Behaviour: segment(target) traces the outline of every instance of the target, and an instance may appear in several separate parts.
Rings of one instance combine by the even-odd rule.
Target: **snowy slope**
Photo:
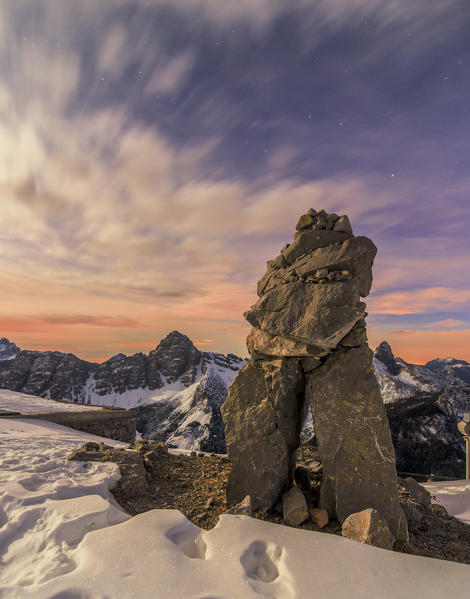
[[[108,492],[117,479],[117,467],[111,464],[68,462],[65,456],[73,447],[98,438],[49,423],[0,419],[0,478],[2,493],[0,500],[0,596],[4,598],[65,599],[253,599],[261,597],[276,597],[280,599],[368,599],[372,597],[383,599],[441,599],[446,596],[461,599],[467,597],[470,586],[470,566],[386,551],[336,536],[295,529],[241,516],[222,516],[217,527],[203,532],[175,510],[155,510],[130,518],[114,504]]]
[[[147,405],[136,407],[133,411],[136,417],[137,429],[146,438],[152,438],[183,449],[222,453],[226,451],[224,428],[220,408],[227,395],[228,388],[244,360],[229,368],[220,354],[204,354],[198,367],[194,383],[187,387],[182,386],[178,389],[175,382],[169,392],[167,385],[146,400]]]
[[[449,357],[446,358],[440,358],[432,360],[426,363],[426,368],[441,376],[449,378],[457,378],[470,385],[470,365],[468,362]]]
[[[90,410],[95,410],[98,408],[67,402],[59,402],[54,400],[42,398],[8,390],[0,389],[0,410],[18,411],[24,414],[37,413],[79,411]]]
[[[377,379],[381,388],[383,398],[385,403],[396,401],[400,399],[410,397],[420,393],[431,393],[439,391],[452,381],[448,377],[440,375],[424,366],[410,364],[399,358],[395,358],[391,348],[387,342],[382,342],[375,350],[373,362]]]
[[[0,594],[3,598],[66,599],[253,599],[261,597],[276,597],[280,599],[306,599],[310,598],[361,599],[376,597],[383,599],[440,599],[445,596],[461,599],[467,597],[470,584],[470,566],[385,551],[333,535],[299,530],[241,516],[222,516],[218,525],[210,531],[201,531],[176,510],[155,510],[130,518],[112,502],[109,492],[117,477],[117,469],[113,464],[69,462],[64,457],[75,446],[95,437],[49,423],[0,419],[0,479],[3,493],[0,499]]]
[[[433,497],[433,503],[437,503],[444,506],[449,513],[470,526],[470,481],[466,480],[451,481],[426,483],[422,485],[430,492]]]

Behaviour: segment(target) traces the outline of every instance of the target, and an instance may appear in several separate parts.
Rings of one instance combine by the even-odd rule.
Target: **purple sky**
[[[149,351],[172,329],[180,329],[204,348],[245,355],[244,338],[249,328],[241,314],[255,301],[255,285],[269,259],[292,237],[298,216],[310,207],[349,214],[356,233],[370,236],[378,247],[368,319],[371,346],[386,338],[399,355],[418,362],[446,354],[470,360],[469,204],[470,8],[465,0],[257,0],[44,1],[2,0],[0,27],[0,282],[0,333],[26,348],[56,348],[99,361],[117,352]]]

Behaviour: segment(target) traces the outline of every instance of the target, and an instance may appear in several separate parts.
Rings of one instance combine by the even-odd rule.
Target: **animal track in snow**
[[[168,530],[165,536],[181,550],[188,558],[197,559],[205,559],[207,547],[201,535],[201,530],[191,522],[187,521],[177,525]]]
[[[253,590],[263,596],[268,597],[274,597],[278,599],[293,599],[295,597],[288,572],[281,560],[283,553],[283,548],[273,543],[267,543],[261,540],[257,540],[252,542],[242,555],[240,561],[243,567],[249,583]]]

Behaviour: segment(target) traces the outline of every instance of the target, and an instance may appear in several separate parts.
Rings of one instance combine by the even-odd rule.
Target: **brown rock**
[[[307,357],[303,359],[302,358],[301,364],[304,371],[306,373],[310,372],[316,368],[318,368],[322,364],[321,360],[315,357]]]
[[[300,218],[295,228],[299,231],[303,230],[313,225],[314,223],[314,217],[308,214],[303,214]]]
[[[392,534],[386,521],[375,509],[368,508],[360,512],[352,514],[343,522],[342,529],[342,536],[364,543],[385,549],[392,549],[395,539],[394,535]]]
[[[145,453],[150,451],[159,453],[168,454],[168,447],[163,443],[152,440],[142,439],[137,441],[133,445],[134,449],[140,452],[145,454]]]
[[[287,248],[282,250],[281,254],[289,265],[294,263],[297,259],[305,254],[311,253],[320,248],[324,248],[334,243],[343,242],[352,237],[352,232],[348,232],[327,230],[323,226],[323,229],[318,229],[302,231],[300,235]]]
[[[280,336],[277,336],[253,327],[246,340],[249,353],[254,357],[260,354],[266,356],[269,360],[272,357],[306,357],[311,356],[313,361],[307,362],[308,367],[313,366],[315,363],[320,364],[317,356],[326,356],[328,351],[314,345],[297,341]]]
[[[250,493],[255,509],[271,507],[291,482],[293,457],[299,439],[298,432],[306,407],[305,398],[310,404],[314,427],[320,447],[323,472],[320,491],[320,508],[325,508],[331,516],[343,520],[350,514],[371,507],[383,514],[393,534],[400,540],[408,539],[406,520],[400,506],[396,485],[395,457],[382,399],[372,366],[372,353],[366,345],[365,303],[360,300],[369,293],[372,282],[372,265],[376,252],[374,244],[366,237],[354,237],[348,217],[312,211],[301,217],[294,241],[281,250],[282,258],[268,264],[268,270],[258,283],[258,301],[244,315],[253,328],[247,340],[248,349],[255,360],[244,367],[234,380],[222,410],[232,471],[227,489],[228,502],[239,501]]]
[[[245,317],[252,326],[275,337],[282,337],[296,342],[318,347],[320,356],[334,349],[364,315],[365,304],[358,302],[357,281],[350,280],[331,285],[306,285],[300,282],[295,282],[277,287],[262,296],[249,312],[245,312]]]
[[[346,215],[342,215],[334,224],[333,229],[335,231],[347,233],[352,233],[352,228],[349,219]]]
[[[323,467],[321,462],[316,460],[310,462],[308,466],[310,470],[313,474],[321,474],[323,471]]]
[[[326,509],[322,508],[311,508],[309,511],[310,518],[314,524],[318,527],[322,529],[328,524],[329,520],[328,513]]]
[[[304,495],[298,487],[294,486],[282,495],[283,517],[286,522],[287,523],[293,526],[297,526],[306,520],[309,515],[306,500]]]

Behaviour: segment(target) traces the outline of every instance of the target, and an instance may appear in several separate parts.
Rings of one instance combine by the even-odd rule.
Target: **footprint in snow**
[[[188,558],[199,559],[205,559],[207,547],[201,536],[201,530],[195,525],[188,521],[186,521],[171,528],[164,536],[178,547]]]
[[[293,588],[290,582],[290,576],[288,570],[282,562],[283,548],[273,543],[267,543],[261,540],[257,540],[252,542],[242,555],[240,561],[250,584],[254,591],[265,597],[274,597],[277,599],[294,599],[294,595]]]

